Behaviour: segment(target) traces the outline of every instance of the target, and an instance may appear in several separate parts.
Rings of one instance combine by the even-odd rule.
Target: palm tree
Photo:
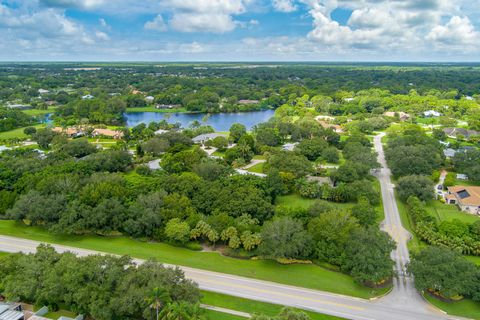
[[[156,320],[159,320],[159,313],[163,306],[171,300],[170,296],[168,292],[168,291],[163,288],[160,288],[156,287],[152,290],[151,294],[146,300],[149,305],[150,310],[156,309]]]
[[[160,314],[161,320],[205,320],[205,317],[203,315],[203,309],[197,304],[192,304],[182,301],[180,302],[174,302],[165,306],[162,310]]]

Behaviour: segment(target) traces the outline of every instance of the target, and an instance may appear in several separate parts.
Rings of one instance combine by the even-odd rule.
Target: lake
[[[128,112],[124,113],[128,127],[133,127],[141,123],[159,122],[165,119],[170,123],[180,123],[182,127],[186,128],[195,120],[199,121],[202,125],[210,125],[217,131],[228,131],[233,123],[240,123],[246,126],[247,130],[249,130],[258,123],[265,122],[271,118],[274,114],[274,110],[261,110],[263,111],[258,111],[235,113],[218,113],[210,114],[206,122],[201,121],[208,114],[204,113],[170,113],[167,115],[166,113],[148,112]]]

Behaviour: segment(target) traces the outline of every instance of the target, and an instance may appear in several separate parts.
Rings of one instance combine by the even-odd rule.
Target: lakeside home
[[[473,214],[480,215],[480,186],[453,186],[448,188],[448,192],[445,198],[447,204],[456,204],[462,211]]]

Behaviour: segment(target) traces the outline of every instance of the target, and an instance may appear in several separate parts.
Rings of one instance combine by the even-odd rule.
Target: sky
[[[0,60],[5,61],[450,61],[461,62],[480,61],[480,0],[0,0]]]

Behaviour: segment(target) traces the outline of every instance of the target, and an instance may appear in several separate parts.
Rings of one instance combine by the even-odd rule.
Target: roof
[[[243,100],[239,100],[238,103],[241,104],[258,104],[259,102],[258,100],[254,100],[242,99]]]
[[[298,145],[298,142],[293,142],[295,143],[287,143],[282,146],[282,150],[289,151],[293,151],[296,145]]]
[[[324,128],[330,128],[334,130],[334,131],[338,133],[343,131],[342,127],[339,125],[329,123],[321,120],[317,120],[320,125]]]
[[[480,135],[480,132],[478,131],[473,130],[469,130],[462,128],[446,128],[442,130],[444,131],[444,133],[448,136],[453,136],[462,135],[466,138],[468,138],[471,136]]]
[[[410,115],[406,113],[401,111],[397,112],[393,111],[388,111],[384,113],[385,116],[390,117],[395,117],[397,114],[400,119],[406,119],[410,118]]]
[[[59,133],[61,133],[71,136],[69,135],[74,135],[80,132],[78,131],[80,130],[76,130],[78,129],[72,127],[66,128],[58,127],[54,127],[53,129],[52,127],[52,131]]]
[[[112,137],[123,137],[123,133],[122,131],[106,129],[94,129],[92,133],[94,134],[92,135],[100,135]]]
[[[448,148],[443,151],[443,152],[446,157],[450,157],[450,158],[455,156],[456,152],[457,151],[451,148]]]
[[[448,191],[453,194],[454,194],[460,204],[463,205],[480,206],[480,186],[451,186],[453,187],[448,187]]]
[[[225,137],[226,139],[227,135],[226,134],[216,133],[210,133],[206,134],[202,134],[197,136],[192,139],[194,143],[196,143],[204,141],[213,139],[217,137]]]
[[[19,311],[9,310],[0,314],[0,320],[19,320],[24,318],[24,316],[23,312]]]
[[[429,110],[422,113],[426,116],[433,116],[437,117],[441,115],[442,114],[434,110]]]

